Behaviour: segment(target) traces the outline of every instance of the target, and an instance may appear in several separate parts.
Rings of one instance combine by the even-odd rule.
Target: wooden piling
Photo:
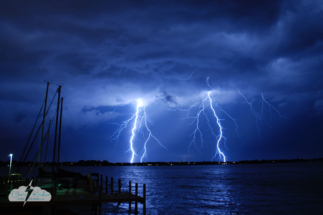
[[[102,181],[101,179],[101,184],[99,192],[99,204],[98,202],[99,206],[99,215],[101,215],[102,201],[101,203],[102,199]],[[102,180],[102,176],[101,174],[101,178]]]
[[[131,181],[129,181],[129,213],[131,213]]]
[[[146,184],[143,184],[143,199],[144,197],[143,206],[143,214],[145,215],[146,213]]]
[[[100,183],[102,188],[103,184],[103,175],[100,176],[101,182],[102,183]]]
[[[107,183],[105,185],[106,189],[106,193],[108,193],[108,176],[106,176],[105,182]]]
[[[55,197],[57,190],[57,182],[55,178],[53,186],[53,194]]]
[[[138,183],[136,183],[135,186],[135,195],[137,199],[138,196]],[[138,214],[138,202],[136,199],[135,204],[135,214]]]
[[[121,193],[121,179],[118,179],[118,193]]]
[[[111,194],[113,194],[113,177],[111,177],[111,184],[110,182],[111,189],[110,187],[111,191]]]
[[[53,215],[53,207],[52,203],[50,203],[49,208],[49,215]]]

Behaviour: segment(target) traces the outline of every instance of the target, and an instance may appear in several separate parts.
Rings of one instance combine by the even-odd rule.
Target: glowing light
[[[137,103],[137,107],[142,107],[143,105],[143,103],[140,98],[139,100],[138,98]]]

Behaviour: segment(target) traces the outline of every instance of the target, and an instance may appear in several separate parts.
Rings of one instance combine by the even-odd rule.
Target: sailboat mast
[[[41,141],[40,147],[39,162],[39,167],[41,167],[42,161],[42,148],[44,140],[44,134],[45,120],[46,114],[47,100],[48,94],[49,82],[47,82],[47,86],[45,99],[44,110],[43,117],[42,126]]]
[[[49,139],[50,128],[53,121],[53,120],[50,119],[49,126],[47,133],[44,135],[47,136],[47,140],[46,149],[44,163],[44,171],[45,169],[47,158],[47,153],[49,140],[50,138]]]
[[[60,152],[61,136],[61,130],[62,118],[63,102],[63,96],[61,99],[61,103],[60,118],[59,131],[58,146],[58,151],[57,166],[57,171],[58,169],[59,164]]]
[[[56,148],[57,138],[57,134],[58,118],[59,112],[60,98],[61,86],[59,86],[58,90],[57,88],[58,94],[57,110],[56,117],[55,133],[54,142],[53,157],[52,173],[53,171],[54,173],[54,169],[55,165],[54,167],[55,157]]]

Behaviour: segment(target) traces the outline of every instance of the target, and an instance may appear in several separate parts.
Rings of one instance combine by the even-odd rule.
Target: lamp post
[[[12,163],[12,156],[14,155],[10,154],[9,156],[11,157],[10,159],[10,163],[9,176],[11,173],[11,169]]]

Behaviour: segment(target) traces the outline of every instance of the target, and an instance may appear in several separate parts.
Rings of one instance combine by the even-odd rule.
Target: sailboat
[[[20,163],[25,161],[35,141],[36,137],[41,129],[41,141],[40,146],[37,151],[33,161],[32,169],[36,163],[37,158],[39,159],[38,163],[39,169],[39,178],[53,178],[58,179],[56,178],[73,177],[71,178],[78,177],[84,177],[80,173],[76,173],[59,168],[60,155],[61,137],[62,114],[63,110],[63,97],[60,96],[61,92],[61,86],[59,86],[48,108],[47,107],[47,100],[48,96],[49,82],[47,82],[47,86],[44,104],[42,106],[40,110],[33,128],[23,152],[23,153],[20,159]],[[47,143],[44,164],[46,163],[50,127],[54,119],[56,116],[55,133],[54,139],[53,154],[52,167],[51,171],[47,171],[45,166],[41,165],[43,164],[42,156],[43,152],[43,147],[47,136]],[[45,121],[47,114],[48,116],[49,109],[57,93],[58,96],[56,113],[51,121],[50,119],[48,130],[44,136],[45,125]],[[42,122],[38,129],[30,145],[29,143],[30,140],[39,116],[42,110],[43,108],[43,117]],[[21,170],[21,166],[17,168],[16,172],[19,172]],[[57,156],[55,155],[57,150]]]

